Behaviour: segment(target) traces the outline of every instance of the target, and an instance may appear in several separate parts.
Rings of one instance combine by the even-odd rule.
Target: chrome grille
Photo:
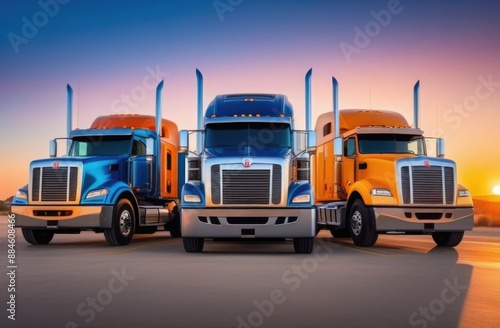
[[[72,202],[76,201],[78,184],[78,167],[61,167],[57,169],[50,167],[38,167],[33,169],[32,174],[32,201],[63,202]]]
[[[222,170],[222,190],[223,204],[227,205],[244,204],[269,204],[270,198],[270,170]]]
[[[446,204],[453,204],[455,192],[454,169],[450,167],[445,167],[444,170],[444,174],[445,174],[444,178],[446,194]]]
[[[275,164],[273,165],[272,186],[272,203],[276,205],[281,203],[281,175],[282,171],[280,165]]]
[[[403,204],[453,204],[455,191],[454,170],[452,167],[435,166],[428,167],[422,166],[403,166],[401,169],[401,185]]]
[[[211,188],[212,202],[215,204],[220,204],[221,199],[220,196],[220,190],[221,192],[220,183],[220,165],[213,165],[211,168]]]

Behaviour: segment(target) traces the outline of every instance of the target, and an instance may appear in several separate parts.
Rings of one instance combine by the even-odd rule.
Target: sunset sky
[[[0,17],[0,105],[1,115],[0,200],[12,195],[27,182],[29,161],[48,156],[49,139],[66,135],[66,83],[70,83],[75,91],[74,127],[87,128],[98,115],[116,113],[154,113],[154,83],[165,79],[163,116],[177,122],[180,129],[196,128],[196,93],[195,69],[199,68],[205,76],[204,106],[217,94],[239,92],[273,92],[286,94],[295,107],[297,127],[304,128],[304,73],[313,67],[313,117],[331,109],[331,75],[340,82],[340,107],[399,110],[411,123],[412,117],[412,87],[417,80],[421,81],[421,127],[428,136],[446,137],[446,157],[457,161],[459,179],[475,196],[491,194],[494,186],[500,183],[500,2],[494,0],[478,1],[385,0],[379,1],[298,1],[232,0],[119,2],[115,1],[22,0],[4,2]]]

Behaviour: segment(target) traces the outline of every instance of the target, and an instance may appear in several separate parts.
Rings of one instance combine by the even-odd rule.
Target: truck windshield
[[[425,147],[424,138],[421,136],[398,134],[358,134],[359,152],[364,154],[385,153],[407,153],[419,155],[425,155]]]
[[[244,147],[260,148],[271,147],[280,147],[287,148],[291,147],[291,130],[288,124],[272,122],[243,122],[239,123],[208,124],[206,129],[205,148],[226,147],[235,147],[239,148]]]
[[[129,154],[131,143],[131,136],[86,136],[84,137],[79,137],[73,138],[69,155],[72,156],[90,156],[113,155],[118,155]]]

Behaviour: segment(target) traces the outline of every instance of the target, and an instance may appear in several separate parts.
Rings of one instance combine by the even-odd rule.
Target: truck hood
[[[219,148],[206,148],[205,152],[208,158],[217,157],[269,157],[284,158],[287,154],[291,152],[290,148],[268,147],[261,147],[263,148],[255,147],[223,147]]]
[[[91,164],[100,163],[100,165],[104,165],[119,164],[123,159],[128,157],[126,154],[121,156],[99,156],[77,157],[66,157],[48,158],[35,160],[31,162],[31,166],[51,166],[55,163],[59,163],[60,166],[75,165],[76,163],[80,163],[86,165]]]

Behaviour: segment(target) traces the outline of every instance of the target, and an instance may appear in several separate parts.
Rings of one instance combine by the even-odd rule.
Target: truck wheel
[[[171,222],[166,225],[166,228],[168,228],[170,233],[171,237],[176,238],[182,237],[180,219],[180,214],[178,213],[177,212],[174,218],[173,218]]]
[[[193,253],[202,252],[204,245],[204,238],[192,237],[183,237],[183,244],[185,251],[189,253]]]
[[[458,245],[462,240],[464,234],[463,230],[458,232],[436,232],[432,233],[432,237],[436,244],[441,247],[453,247]]]
[[[22,233],[25,240],[29,243],[34,245],[41,244],[49,244],[52,239],[53,239],[54,233],[53,231],[43,230],[36,230],[32,229],[22,228]]]
[[[108,243],[113,246],[118,246],[125,245],[129,244],[133,236],[135,228],[135,217],[132,205],[129,200],[125,199],[121,199],[116,206],[115,209],[112,221],[112,225],[111,228],[105,229],[104,232],[105,237]]]
[[[375,229],[375,225],[372,219],[368,210],[361,199],[356,199],[351,207],[348,225],[349,227],[351,237],[355,245],[360,246],[370,246],[374,245],[377,240],[378,236]]]
[[[172,238],[178,238],[182,237],[181,230],[180,226],[178,227],[174,227],[169,230],[170,234]]]
[[[309,254],[312,252],[314,244],[314,238],[312,237],[306,237],[302,238],[293,238],[293,241],[295,253],[300,254]]]
[[[349,238],[350,236],[350,231],[347,229],[346,228],[342,229],[336,229],[332,228],[331,230],[330,228],[330,232],[332,236],[332,237],[337,238]]]

